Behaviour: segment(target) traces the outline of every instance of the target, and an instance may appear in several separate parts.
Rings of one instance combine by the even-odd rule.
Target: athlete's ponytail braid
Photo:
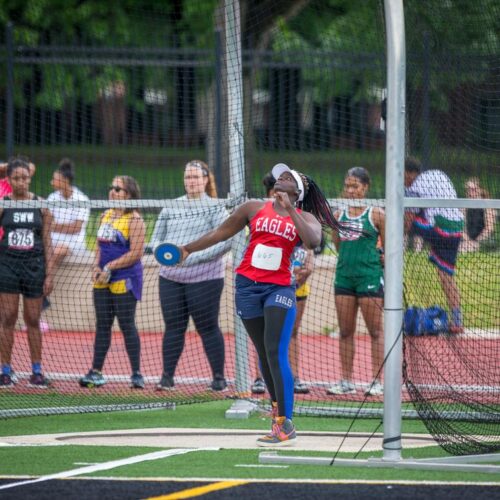
[[[305,192],[303,201],[298,204],[303,210],[312,213],[317,219],[323,227],[329,227],[337,232],[343,228],[334,216],[330,206],[325,196],[313,179],[301,173],[299,173],[303,183]]]

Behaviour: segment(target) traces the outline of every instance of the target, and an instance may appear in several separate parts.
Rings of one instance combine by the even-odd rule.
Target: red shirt
[[[4,179],[0,179],[0,199],[11,194],[12,192],[12,188],[7,178],[2,178]],[[2,239],[4,232],[3,228],[1,226],[0,228],[0,240]]]
[[[12,192],[12,188],[7,178],[2,178],[4,179],[0,179],[0,198],[4,198],[3,197],[11,194]]]
[[[256,213],[250,222],[250,239],[242,260],[236,272],[256,282],[270,283],[289,287],[291,283],[291,264],[290,259],[294,248],[300,241],[295,225],[291,217],[280,215],[274,210],[273,201],[265,203],[264,207]]]

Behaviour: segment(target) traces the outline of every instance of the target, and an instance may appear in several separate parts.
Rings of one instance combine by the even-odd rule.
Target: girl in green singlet
[[[354,339],[358,309],[360,309],[371,339],[371,354],[372,376],[365,393],[374,396],[384,394],[379,373],[384,358],[383,347],[383,256],[379,243],[385,240],[385,217],[383,209],[378,207],[350,206],[336,211],[335,216],[343,229],[333,233],[332,239],[339,252],[334,286],[336,308],[340,333],[340,352],[342,375],[340,380],[327,389],[327,394],[355,394],[358,388],[353,379],[353,363],[355,351]],[[348,170],[344,182],[344,198],[363,200],[371,184],[368,172],[363,167],[355,167]]]

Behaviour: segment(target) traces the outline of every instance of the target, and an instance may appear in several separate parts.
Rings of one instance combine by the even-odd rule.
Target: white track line
[[[88,466],[39,477],[33,480],[29,480],[1,485],[0,490],[31,484],[42,482],[54,479],[60,479],[106,470],[113,469],[117,467],[148,461],[160,459],[176,455],[180,455],[196,451],[216,451],[220,448],[210,447],[205,448],[187,449],[173,449],[150,453],[112,461]]]

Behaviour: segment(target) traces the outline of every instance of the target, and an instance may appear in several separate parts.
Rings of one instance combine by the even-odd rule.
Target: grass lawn
[[[354,480],[393,481],[397,482],[405,480],[423,482],[435,481],[454,482],[494,482],[500,484],[499,479],[493,474],[470,472],[444,472],[436,469],[429,471],[366,467],[362,468],[348,467],[334,467],[311,465],[290,465],[277,468],[258,467],[260,450],[221,449],[217,451],[200,451],[152,461],[144,462],[93,473],[92,477],[151,478],[203,478],[210,479],[221,478],[256,479],[261,480],[270,479],[335,480],[348,479]],[[34,448],[21,447],[0,449],[0,458],[5,465],[2,469],[2,475],[35,476],[55,473],[79,468],[81,463],[94,464],[136,456],[157,451],[160,448],[93,446],[73,446],[45,447],[41,446]],[[287,456],[308,456],[332,458],[334,453],[317,453],[287,450],[278,453]],[[427,458],[433,454],[434,448],[423,448],[406,454],[408,458]],[[368,458],[381,453],[361,453],[358,458]],[[342,453],[337,458],[353,458]],[[435,452],[435,456],[443,456],[439,452]]]
[[[234,401],[226,400],[184,405],[178,405],[174,411],[166,409],[99,413],[58,415],[34,417],[22,417],[3,420],[6,425],[0,425],[0,436],[66,432],[151,428],[158,427],[222,428],[231,429],[267,429],[269,420],[258,413],[253,413],[249,419],[225,419],[224,414]],[[352,423],[351,418],[305,417],[296,416],[294,421],[299,429],[314,431],[346,431]],[[380,419],[358,419],[352,428],[352,432],[371,432],[379,426]],[[412,433],[427,433],[426,428],[420,420],[403,420],[403,432]]]
[[[500,481],[493,474],[487,474],[383,469],[367,468],[344,468],[292,465],[281,468],[257,468],[259,453],[263,450],[244,450],[222,449],[218,451],[202,451],[118,468],[93,474],[95,476],[136,477],[186,477],[265,479],[350,479],[440,481]],[[247,420],[229,420],[224,418],[224,412],[231,403],[229,400],[178,407],[176,410],[164,410],[78,415],[65,415],[45,417],[26,417],[7,420],[0,428],[0,435],[21,435],[26,434],[168,427],[245,429],[267,429],[269,422],[259,414],[254,414]],[[38,475],[54,473],[79,467],[78,463],[99,463],[157,451],[158,448],[66,445],[59,447],[0,447],[0,457],[3,475]],[[294,420],[299,430],[346,431],[351,423],[350,419],[297,417]],[[413,458],[447,456],[438,446],[417,449],[403,450],[403,458]],[[359,419],[352,428],[353,432],[371,432],[379,422]],[[410,433],[427,432],[420,421],[403,421],[403,432]],[[296,451],[290,450],[279,452],[288,455],[333,457],[335,450],[330,453]],[[382,451],[361,453],[359,457],[381,456]],[[340,453],[338,458],[353,458],[352,454]]]
[[[457,264],[457,282],[461,293],[462,309],[466,326],[485,329],[490,328],[498,329],[498,299],[500,295],[500,274],[491,271],[498,268],[499,253],[492,253],[476,252],[472,253],[460,254]],[[423,307],[428,307],[435,304],[447,308],[446,300],[439,283],[436,268],[428,262],[428,254],[425,250],[419,253],[406,252],[405,257],[404,282],[404,291],[407,304]]]

